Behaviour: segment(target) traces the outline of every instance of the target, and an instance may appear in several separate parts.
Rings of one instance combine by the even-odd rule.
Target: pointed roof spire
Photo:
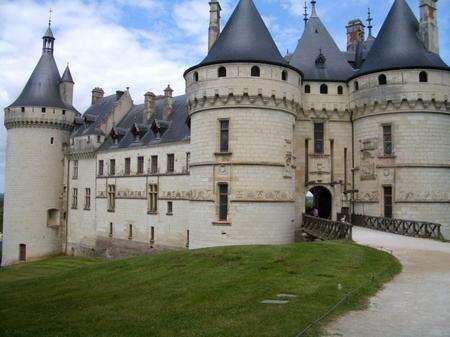
[[[311,17],[318,17],[316,10],[316,2],[317,2],[316,0],[312,0],[311,3],[312,9],[311,13]]]
[[[369,38],[373,37],[372,32],[372,27],[373,29],[372,22],[373,20],[371,16],[371,10],[369,6],[368,11],[368,18],[367,20],[368,24],[367,28],[368,26],[368,38]]]
[[[67,65],[65,70],[62,76],[61,81],[62,82],[69,82],[74,83],[69,67],[69,65]]]
[[[315,10],[307,22],[302,36],[295,51],[290,60],[289,64],[304,73],[304,80],[344,81],[355,73],[354,71],[317,15]],[[315,0],[312,3],[315,9]]]
[[[261,16],[252,0],[240,0],[229,20],[205,59],[198,65],[187,70],[190,71],[200,66],[229,62],[256,62],[283,65],[288,65],[281,55]]]
[[[448,70],[448,66],[444,63],[439,55],[427,51],[424,45],[418,36],[419,27],[419,23],[411,9],[405,0],[395,0],[395,1],[370,51],[357,76],[380,71],[396,69],[427,68],[443,69]]]
[[[305,23],[305,26],[308,20],[307,2],[305,0],[304,7],[304,19],[303,19]]]

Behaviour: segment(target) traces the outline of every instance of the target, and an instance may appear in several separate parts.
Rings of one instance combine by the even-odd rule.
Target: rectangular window
[[[174,154],[168,154],[167,157],[167,173],[174,173],[175,169],[175,158]]]
[[[25,107],[21,107],[21,112],[25,112]]]
[[[153,174],[157,174],[158,172],[158,156],[154,155],[156,156],[151,156],[151,173]]]
[[[225,153],[229,152],[229,120],[220,120],[220,152]]]
[[[150,231],[150,244],[154,244],[155,240],[155,230],[154,226],[151,226]]]
[[[144,158],[143,156],[139,156],[137,160],[137,173],[139,174],[143,174],[144,172]]]
[[[393,214],[393,203],[392,186],[385,186],[383,187],[384,199],[384,217],[388,218],[392,218]]]
[[[188,151],[186,154],[186,172],[189,172],[190,170],[190,154]]]
[[[112,184],[113,185],[108,185],[108,211],[113,212],[115,211],[115,204],[116,190],[116,186]]]
[[[314,123],[314,145],[315,153],[318,154],[323,154],[324,152],[324,123]]]
[[[113,225],[112,221],[109,225],[109,237],[112,238],[113,236]]]
[[[128,239],[131,240],[133,239],[133,227],[130,223],[128,230]]]
[[[24,262],[26,261],[26,245],[24,244],[19,244],[19,261]]]
[[[220,183],[219,186],[219,221],[227,221],[228,219],[228,184],[224,183]]]
[[[130,175],[131,171],[131,159],[129,158],[125,158],[125,172],[124,170],[125,175]]]
[[[78,179],[78,160],[75,160],[73,163],[73,179]]]
[[[167,215],[173,215],[173,203],[172,201],[168,201],[167,204]]]
[[[186,235],[186,248],[189,248],[190,246],[190,232],[191,231],[187,230]]]
[[[110,160],[109,174],[112,176],[114,176],[116,173],[116,169],[115,160],[113,159]]]
[[[72,209],[77,209],[78,199],[78,190],[77,188],[73,188],[72,201]]]
[[[41,113],[46,113],[46,108],[44,107],[42,107],[41,111],[43,112]]]
[[[103,160],[99,160],[98,165],[98,174],[99,176],[103,176],[104,174],[104,162]]]
[[[151,214],[155,214],[157,213],[158,195],[158,185],[154,184],[150,184],[149,186],[148,203],[148,212]]]
[[[85,205],[84,209],[86,210],[90,210],[91,206],[91,190],[90,188],[86,188],[85,191]]]
[[[384,125],[383,128],[383,147],[384,155],[389,156],[393,154],[392,134],[392,126],[390,125]]]

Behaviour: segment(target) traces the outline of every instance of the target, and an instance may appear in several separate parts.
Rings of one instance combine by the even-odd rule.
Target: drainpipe
[[[354,210],[355,184],[355,150],[354,141],[355,137],[354,133],[354,129],[353,110],[351,113],[351,118],[352,138],[352,186],[351,201],[352,214],[354,214]]]

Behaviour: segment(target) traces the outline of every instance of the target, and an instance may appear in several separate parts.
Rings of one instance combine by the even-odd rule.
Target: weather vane
[[[367,20],[368,24],[369,36],[372,36],[372,27],[373,29],[372,22],[373,20],[371,16],[371,10],[369,6],[368,11],[368,18]]]
[[[304,19],[303,19],[305,22],[305,26],[308,20],[307,4],[306,0],[304,6]]]

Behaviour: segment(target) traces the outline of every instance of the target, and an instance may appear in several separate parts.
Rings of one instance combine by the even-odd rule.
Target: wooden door
[[[20,244],[19,247],[19,260],[22,261],[26,261],[26,245],[24,244]]]

